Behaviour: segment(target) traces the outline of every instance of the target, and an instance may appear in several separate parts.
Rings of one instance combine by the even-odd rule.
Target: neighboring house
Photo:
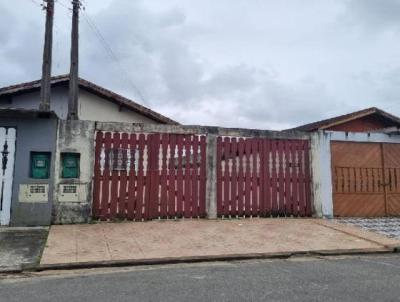
[[[365,217],[400,216],[400,180],[398,176],[400,172],[400,147],[399,138],[400,118],[374,107],[359,111],[308,124],[297,127],[291,130],[307,131],[311,132],[322,130],[352,132],[351,135],[342,136],[331,133],[325,133],[325,137],[334,137],[338,139],[331,139],[329,148],[330,166],[332,173],[333,216]],[[362,139],[363,135],[359,132],[376,133],[375,139],[368,134],[368,140]],[[385,133],[391,136],[379,136],[379,133]]]
[[[80,120],[87,120],[107,122],[155,123],[160,124],[178,124],[177,122],[137,103],[118,94],[97,85],[84,79],[79,79],[78,116]],[[41,82],[38,80],[0,88],[0,108],[38,109],[40,101],[40,88]],[[51,110],[61,119],[66,119],[68,112],[68,99],[69,75],[61,75],[63,76],[52,77],[51,86]]]
[[[87,166],[90,166],[91,160],[87,153],[82,153],[77,146],[66,149],[59,149],[59,139],[60,132],[68,132],[71,139],[84,133],[86,129],[75,129],[75,131],[61,127],[68,114],[68,92],[69,80],[68,76],[52,77],[51,104],[51,111],[39,111],[40,97],[40,81],[36,81],[0,88],[0,168],[0,225],[47,225],[51,223],[52,217],[62,210],[65,216],[70,209],[59,209],[56,202],[61,183],[65,190],[74,190],[74,186],[89,186],[84,189],[90,194],[89,180],[83,177],[88,175]],[[163,124],[178,124],[178,123],[150,109],[140,105],[122,96],[83,79],[79,79],[78,119],[82,120],[108,122],[148,123]],[[74,174],[64,176],[64,169],[68,171],[78,171]],[[85,139],[93,140],[93,136]]]
[[[384,131],[385,129],[396,128],[400,128],[400,118],[395,116],[375,107],[371,107],[366,109],[343,115],[311,123],[296,127],[290,130],[306,131],[309,132],[320,130],[344,131],[349,132],[371,132]]]
[[[0,225],[49,225],[51,220],[52,202],[47,202],[53,198],[53,187],[58,119],[54,112],[44,112],[39,110],[15,109],[0,108],[0,153],[2,160],[0,179]],[[40,198],[30,198],[35,191]],[[45,173],[36,174],[37,171]]]

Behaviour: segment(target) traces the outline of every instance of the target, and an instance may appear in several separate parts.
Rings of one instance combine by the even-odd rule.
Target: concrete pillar
[[[206,155],[207,162],[206,163],[206,170],[207,170],[206,174],[207,178],[206,183],[206,208],[207,218],[212,219],[216,219],[217,217],[217,170],[216,172],[217,166],[217,135],[212,134],[208,134],[206,142],[207,142]]]
[[[331,134],[319,131],[311,135],[311,165],[313,181],[312,189],[313,191],[314,205],[314,209],[316,216],[329,218],[333,217],[333,205],[332,186],[331,163],[331,152],[330,148]]]
[[[55,175],[54,180],[55,184],[54,195],[55,202],[53,208],[53,223],[57,224],[80,223],[87,223],[90,219],[92,200],[92,183],[94,168],[94,150],[95,122],[89,121],[73,120],[59,121],[59,128],[57,140],[57,148],[55,164]],[[79,179],[65,179],[61,178],[61,152],[71,152],[80,154],[80,170]],[[61,194],[60,189],[60,185],[77,185],[79,190],[84,190],[79,200],[60,200]]]

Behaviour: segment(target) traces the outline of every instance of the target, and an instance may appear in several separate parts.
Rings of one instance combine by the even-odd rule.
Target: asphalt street
[[[400,254],[384,255],[320,259],[312,258],[303,258],[287,260],[280,260],[237,262],[228,262],[128,268],[87,270],[63,272],[48,272],[27,277],[15,276],[2,276],[0,280],[0,302],[22,301],[27,302],[36,301],[40,302],[103,301],[119,302],[124,301],[400,301]]]

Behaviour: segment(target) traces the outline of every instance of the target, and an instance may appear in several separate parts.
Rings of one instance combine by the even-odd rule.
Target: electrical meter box
[[[79,178],[80,164],[80,154],[78,153],[63,153],[61,154],[62,174],[62,178]]]
[[[48,197],[49,185],[47,184],[20,184],[19,189],[19,202],[32,203],[48,202]]]
[[[31,152],[31,178],[38,179],[47,179],[49,178],[50,170],[50,153],[46,152]]]
[[[58,201],[61,202],[85,202],[87,197],[87,191],[86,189],[87,185],[85,184],[60,184],[59,187]]]

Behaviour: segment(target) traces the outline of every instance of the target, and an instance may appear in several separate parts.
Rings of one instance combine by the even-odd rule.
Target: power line
[[[112,59],[117,63],[120,69],[125,75],[125,79],[127,82],[134,90],[138,95],[143,103],[147,103],[146,102],[142,93],[139,89],[132,81],[130,78],[129,74],[122,64],[121,63],[119,59],[109,44],[96,25],[92,19],[91,19],[84,11],[82,15],[83,15],[86,21],[93,31],[97,36],[110,57]]]
[[[39,1],[34,0],[30,0],[31,2],[40,7],[43,9],[44,8],[44,4],[37,2]]]
[[[59,0],[56,0],[56,3],[63,7],[69,11],[71,11],[71,9],[65,4]]]
[[[98,39],[108,55],[111,59],[117,63],[117,67],[120,69],[127,84],[131,86],[131,87],[139,97],[142,103],[146,104],[147,103],[141,91],[134,83],[131,79],[127,71],[122,64],[118,57],[113,50],[110,45],[107,41],[104,36],[89,15],[84,12],[85,8],[82,4],[83,11],[82,9],[82,15],[85,21]],[[61,0],[56,0],[56,3],[60,4],[63,7],[71,11],[66,4],[60,1]],[[80,1],[81,4],[84,1]]]

